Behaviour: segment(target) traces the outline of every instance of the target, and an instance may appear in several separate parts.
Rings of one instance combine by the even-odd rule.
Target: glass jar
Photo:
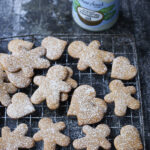
[[[73,0],[72,14],[75,21],[79,26],[87,30],[94,31],[102,31],[111,28],[116,22],[118,18],[119,14],[119,1],[121,0]]]

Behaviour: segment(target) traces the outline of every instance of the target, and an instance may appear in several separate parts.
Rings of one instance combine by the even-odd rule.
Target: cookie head
[[[116,149],[119,150],[125,150],[129,149],[130,150],[142,150],[143,148],[143,147],[140,137],[138,130],[133,126],[131,125],[127,125],[123,127],[122,128],[120,132],[120,135],[115,138],[114,143]]]
[[[121,56],[116,58],[115,58],[113,62],[112,67],[111,77],[114,78],[124,80],[128,80],[132,79],[136,76],[137,72],[136,66],[135,68],[134,66],[130,64],[130,61],[125,57]]]

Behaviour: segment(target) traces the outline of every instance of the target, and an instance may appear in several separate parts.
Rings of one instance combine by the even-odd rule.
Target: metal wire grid
[[[63,121],[66,123],[66,128],[63,133],[71,137],[71,141],[77,138],[83,137],[82,128],[77,125],[77,121],[76,117],[66,117],[67,112],[70,102],[72,93],[70,93],[68,102],[63,102],[57,110],[53,111],[49,110],[44,102],[39,105],[35,105],[36,112],[32,114],[17,120],[13,120],[8,117],[6,113],[6,108],[0,105],[0,129],[4,126],[8,126],[13,130],[18,124],[22,123],[26,123],[29,128],[28,135],[31,136],[38,130],[38,122],[40,118],[45,117],[51,117],[54,122]],[[133,37],[128,35],[113,35],[109,34],[105,35],[103,34],[99,35],[93,34],[95,35],[75,35],[57,34],[56,37],[66,40],[70,43],[75,40],[80,40],[86,42],[87,44],[93,40],[99,40],[101,43],[101,48],[113,52],[117,56],[123,56],[128,57],[132,64],[134,64],[138,69],[138,63],[135,42]],[[134,111],[128,109],[126,116],[122,117],[118,117],[114,115],[114,104],[108,104],[108,108],[107,113],[101,123],[105,123],[109,125],[111,129],[111,134],[109,137],[109,139],[112,144],[112,149],[114,149],[113,143],[113,139],[118,135],[122,126],[129,124],[134,125],[140,132],[143,143],[145,150],[144,129],[143,119],[142,102],[140,90],[140,83],[139,76],[138,74],[134,80],[123,82],[127,85],[134,85],[137,90],[135,97],[140,100],[141,104],[140,110]],[[94,87],[97,93],[97,97],[102,98],[110,91],[108,87],[109,83],[112,79],[110,77],[111,68],[111,64],[107,64],[108,72],[104,75],[98,75],[90,69],[82,72],[78,71],[76,67],[78,60],[71,58],[67,53],[67,47],[65,51],[60,60],[51,63],[51,65],[57,64],[61,64],[72,68],[74,72],[73,78],[78,82],[78,85],[86,84],[90,85]],[[42,39],[46,36],[36,35],[30,35],[28,36],[24,36],[5,38],[0,39],[0,51],[7,53],[7,46],[8,42],[14,38],[19,38],[31,41],[35,43],[35,46],[39,46]],[[31,96],[37,87],[32,82],[29,87],[24,89],[19,89],[18,92],[24,92]],[[32,150],[42,150],[43,142],[38,142]],[[46,75],[47,69],[44,70],[36,70],[35,75],[41,74]],[[73,148],[71,143],[69,146],[64,148],[58,146],[57,149],[70,150],[74,149]],[[98,124],[94,124],[93,127],[94,127]]]

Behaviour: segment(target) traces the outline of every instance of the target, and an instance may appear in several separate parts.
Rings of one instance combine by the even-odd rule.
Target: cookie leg
[[[32,77],[34,75],[33,68],[31,67],[24,67],[26,68],[22,68],[23,73],[25,77]]]
[[[122,101],[118,100],[118,102],[116,99],[115,104],[115,114],[118,116],[124,116],[126,113],[127,108],[126,104]]]
[[[53,95],[49,95],[46,99],[47,104],[48,108],[54,110],[58,108],[59,107],[59,103],[60,97],[58,93],[54,93]]]
[[[66,93],[61,93],[61,100],[62,102],[67,100],[68,98],[68,94]]]
[[[34,145],[34,140],[32,138],[28,137],[22,137],[24,136],[20,137],[19,146],[17,147],[21,148],[25,148],[28,149],[33,147]]]
[[[95,61],[97,60],[92,60],[94,61],[90,63],[90,68],[91,66],[92,70],[96,72],[96,73],[101,75],[106,73],[107,69],[107,68],[104,63],[99,60]]]
[[[81,59],[78,61],[78,65],[77,66],[78,70],[83,71],[87,69],[88,68],[88,64],[87,66]]]
[[[85,149],[87,146],[86,145],[88,141],[87,142],[85,138],[80,138],[82,139],[77,139],[73,141],[73,147],[76,149]]]
[[[53,142],[46,140],[44,142],[44,150],[55,150],[56,148],[56,144]]]
[[[16,92],[17,88],[11,83],[4,83],[6,89],[8,93],[12,93]]]
[[[135,110],[140,108],[140,102],[134,98],[132,96],[129,100],[128,105],[129,108]]]
[[[4,93],[0,92],[1,97],[0,95],[0,101],[3,106],[8,106],[11,102],[11,101],[10,97],[7,93],[3,92]]]
[[[56,143],[60,146],[68,146],[70,142],[70,138],[62,134],[58,134],[55,138]]]
[[[100,146],[104,149],[108,149],[107,150],[111,148],[111,144],[108,140],[104,138],[104,140],[103,138],[100,142]]]
[[[43,92],[42,94],[38,88],[33,94],[31,98],[31,102],[34,104],[39,104],[45,99],[45,95],[44,97]]]

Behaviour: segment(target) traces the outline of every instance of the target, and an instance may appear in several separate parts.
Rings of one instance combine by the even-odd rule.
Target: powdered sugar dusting
[[[12,104],[9,105],[7,109],[7,113],[9,117],[10,116],[12,118],[13,118],[17,119],[27,115],[34,112],[35,111],[34,107],[30,101],[30,100],[27,95],[26,95],[23,93],[18,93],[14,95],[12,99]]]
[[[126,150],[124,149],[133,150],[142,150],[143,148],[141,141],[140,136],[137,129],[133,126],[129,125],[122,127],[120,135],[115,138],[114,143],[115,146],[117,150]]]
[[[103,100],[96,98],[95,99],[96,94],[95,90],[91,87],[87,85],[81,85],[83,86],[79,86],[74,92],[72,97],[71,104],[68,111],[68,115],[73,115],[77,116],[78,120],[78,124],[80,125],[87,124],[92,124],[98,122],[103,118],[104,114],[105,113],[107,109],[107,105],[106,104]]]
[[[125,57],[120,56],[120,57],[115,58],[113,62],[112,67],[111,77],[113,78],[125,80],[129,80],[135,77],[137,73],[137,72],[136,68],[132,65],[131,66],[129,60]]]

